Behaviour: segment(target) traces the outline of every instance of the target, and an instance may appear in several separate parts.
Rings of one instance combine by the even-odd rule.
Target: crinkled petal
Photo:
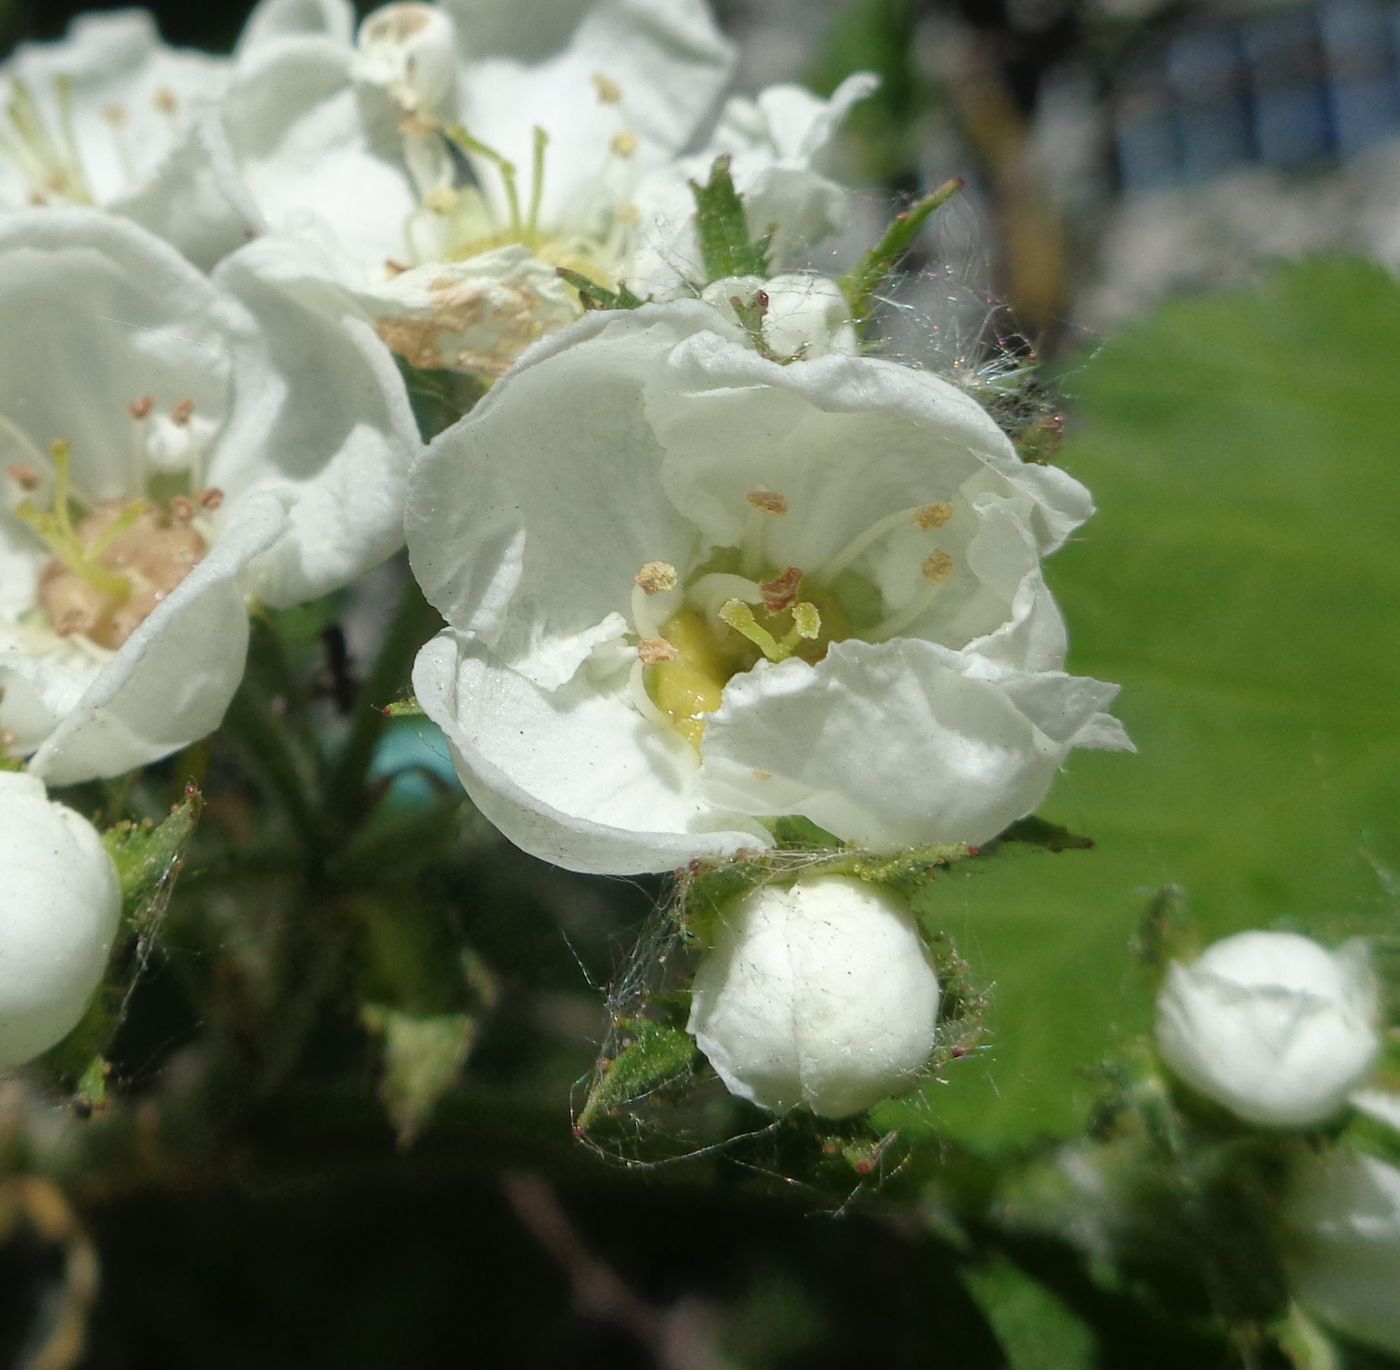
[[[242,677],[249,632],[242,579],[250,562],[272,544],[285,528],[284,501],[271,495],[249,503],[208,554],[99,671],[50,732],[29,763],[31,772],[56,785],[117,775],[168,755],[216,729]]]
[[[720,858],[742,849],[771,845],[771,840],[758,825],[716,814],[696,795],[694,752],[675,734],[657,729],[632,707],[620,689],[600,689],[583,677],[554,691],[543,690],[495,660],[479,641],[449,630],[431,641],[419,654],[413,674],[414,692],[428,715],[446,734],[460,778],[473,802],[512,842],[534,855],[572,870],[623,873],[671,870],[694,858]]]
[[[565,326],[577,317],[580,309],[555,268],[533,256],[529,250],[517,244],[474,256],[463,261],[436,263],[407,270],[381,285],[359,292],[357,296],[374,317],[381,338],[414,367],[460,371],[481,376],[500,377],[534,341]]]
[[[429,599],[452,625],[478,634],[518,670],[542,685],[558,684],[588,654],[587,635],[612,612],[627,612],[636,573],[649,561],[693,554],[694,528],[671,505],[660,485],[660,450],[641,409],[640,385],[689,321],[718,320],[699,303],[676,314],[644,309],[617,315],[594,314],[537,345],[465,420],[439,436],[412,472],[406,527],[413,570]],[[572,639],[579,645],[561,668],[560,646]]]
[[[1054,672],[1030,674],[1007,670],[971,654],[954,652],[930,643],[899,639],[884,643],[840,642],[815,667],[794,659],[738,675],[725,686],[722,707],[709,717],[703,747],[703,791],[718,806],[758,815],[799,813],[846,840],[882,851],[936,842],[983,842],[1038,806],[1071,748],[1082,743],[1084,730],[1117,694],[1117,686]]]
[[[252,587],[258,597],[275,606],[292,605],[348,583],[402,546],[402,510],[408,467],[421,446],[402,377],[372,327],[343,293],[327,282],[307,278],[294,285],[278,275],[280,244],[264,239],[225,259],[214,280],[248,309],[254,327],[238,347],[235,394],[229,421],[220,436],[208,477],[233,501],[255,490],[275,488],[292,494],[289,531],[272,554],[260,560]]]

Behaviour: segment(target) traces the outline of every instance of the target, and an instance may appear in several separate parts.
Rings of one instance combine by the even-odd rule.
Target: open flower
[[[1297,1301],[1313,1315],[1347,1335],[1400,1355],[1400,1304],[1395,1295],[1400,1286],[1400,1170],[1377,1159],[1340,1148],[1300,1158],[1283,1205],[1281,1221],[1285,1269]]]
[[[1059,470],[1023,464],[990,416],[966,395],[932,376],[890,363],[836,354],[785,366],[761,358],[714,310],[695,300],[588,318],[535,348],[468,418],[441,436],[414,470],[406,525],[414,573],[452,628],[423,649],[414,672],[418,699],[448,735],[463,783],[479,807],[524,849],[577,870],[660,870],[772,841],[761,819],[799,813],[846,840],[886,851],[937,840],[979,842],[1037,806],[1072,746],[1127,746],[1122,730],[1103,713],[1117,687],[1063,675],[1064,626],[1040,575],[1040,559],[1092,510],[1086,490]]]
[[[1246,932],[1216,942],[1193,963],[1173,963],[1157,1002],[1156,1041],[1163,1060],[1184,1083],[1246,1121],[1268,1126],[1304,1126],[1323,1122],[1340,1111],[1372,1070],[1380,1050],[1378,989],[1361,942],[1350,942],[1334,953],[1303,936],[1288,933]]]
[[[777,1113],[803,1103],[819,1116],[841,1118],[908,1089],[936,1045],[939,983],[909,907],[890,890],[849,876],[828,875],[752,890],[726,912],[715,946],[707,951],[694,977],[688,1030],[731,1092]]]
[[[503,0],[389,4],[364,19],[353,48],[324,31],[278,42],[259,40],[222,106],[223,166],[238,169],[228,193],[253,202],[265,228],[296,228],[298,241],[287,243],[286,273],[328,276],[356,294],[378,319],[389,346],[418,366],[499,376],[532,341],[567,324],[581,312],[575,293],[556,274],[563,266],[610,287],[624,279],[643,295],[703,279],[690,269],[698,254],[688,177],[709,169],[678,160],[712,119],[733,59],[701,0],[593,0],[549,13]],[[802,242],[831,219],[835,186],[809,168],[848,97],[832,105],[808,96],[777,144],[760,130],[734,131],[731,150],[742,154],[739,190],[754,189],[757,210],[779,220],[792,208]],[[779,163],[789,192],[782,203],[766,173]],[[269,26],[260,6],[257,32]],[[813,197],[827,208],[813,216]]]
[[[227,259],[212,283],[140,228],[92,210],[28,210],[0,220],[0,314],[26,323],[4,335],[0,377],[0,736],[52,784],[116,774],[174,751],[216,728],[241,676],[247,641],[247,597],[278,606],[300,602],[346,583],[393,551],[399,542],[403,479],[417,440],[401,381],[373,331],[329,291],[288,296],[262,279],[257,244]]]
[[[0,900],[0,1070],[22,1064],[56,1045],[77,1025],[101,979],[118,925],[122,900],[116,869],[93,826],[78,813],[47,799],[43,782],[32,776],[0,770],[0,870],[5,875]]]
[[[199,265],[209,266],[246,238],[247,219],[238,202],[219,188],[200,129],[201,116],[222,94],[231,66],[228,59],[164,46],[147,12],[133,10],[77,17],[61,42],[21,45],[0,72],[0,209],[43,205],[96,205],[135,221],[169,240]]]

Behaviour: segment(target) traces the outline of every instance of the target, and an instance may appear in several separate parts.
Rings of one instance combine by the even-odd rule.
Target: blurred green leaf
[[[987,1317],[1006,1354],[1007,1370],[1092,1370],[1097,1364],[1095,1339],[1090,1329],[1050,1292],[1007,1260],[1000,1259],[965,1270],[964,1280]]]
[[[988,1026],[992,1050],[957,1063],[908,1119],[992,1148],[1080,1128],[1098,1086],[1083,1072],[1150,1025],[1151,988],[1127,949],[1156,890],[1179,885],[1205,938],[1275,924],[1331,938],[1395,926],[1400,855],[1400,745],[1394,718],[1400,686],[1400,556],[1397,541],[1400,482],[1393,376],[1400,351],[1400,287],[1386,272],[1357,260],[1315,260],[1286,267],[1259,290],[1175,302],[1109,344],[1067,382],[1083,417],[1062,462],[1093,491],[1100,513],[1048,569],[1073,635],[1071,669],[1124,685],[1118,708],[1140,755],[1075,754],[1044,809],[1048,817],[1094,836],[1095,851],[958,863],[922,896],[927,919],[951,932],[975,971],[995,986]]]
[[[367,1028],[380,1039],[383,1059],[379,1093],[402,1147],[409,1147],[420,1133],[440,1099],[454,1083],[475,1042],[479,1024],[472,1015],[450,1013],[422,1015],[383,1005],[366,1005],[360,1014]]]

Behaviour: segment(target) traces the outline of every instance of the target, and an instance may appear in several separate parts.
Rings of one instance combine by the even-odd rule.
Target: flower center
[[[541,221],[549,138],[543,127],[534,127],[531,165],[524,186],[518,165],[460,125],[442,123],[426,108],[406,109],[401,127],[406,161],[421,199],[406,228],[412,262],[462,261],[505,246],[521,244],[546,263],[578,272],[603,285],[614,284],[618,264],[630,253],[638,212],[616,192],[616,182],[626,179],[625,168],[638,146],[638,137],[621,123],[601,153],[597,174],[570,206],[568,224],[545,226]],[[605,77],[594,77],[601,103],[619,106],[622,97],[616,85]],[[488,177],[495,177],[497,195],[488,194]],[[407,265],[390,261],[391,272]]]
[[[779,662],[794,657],[813,665],[822,659],[831,643],[854,637],[877,643],[898,635],[927,611],[956,568],[952,556],[935,547],[920,563],[918,584],[904,601],[890,606],[856,566],[863,556],[898,530],[913,527],[930,534],[942,528],[954,514],[952,504],[940,501],[903,509],[872,523],[811,573],[796,565],[775,569],[765,550],[769,521],[789,516],[789,502],[778,492],[760,489],[747,492],[748,515],[740,546],[714,550],[683,584],[677,568],[665,562],[647,563],[635,577],[631,607],[638,655],[631,672],[630,695],[639,712],[676,730],[697,748],[702,740],[707,716],[720,706],[727,681],[765,660]]]
[[[5,121],[0,122],[0,153],[30,184],[30,198],[37,206],[55,201],[82,204],[93,203],[93,197],[84,174],[74,132],[73,107],[73,82],[62,76],[53,82],[58,116],[52,128],[27,83],[18,78],[12,79]]]
[[[83,498],[73,486],[70,444],[54,440],[47,463],[22,431],[0,415],[0,435],[20,448],[27,460],[9,465],[6,474],[22,495],[13,512],[52,554],[39,576],[37,612],[58,638],[77,639],[107,651],[118,649],[207,553],[212,535],[206,516],[219,507],[223,497],[219,489],[197,488],[198,462],[190,461],[184,474],[149,472],[145,459],[161,434],[148,431],[155,401],[143,397],[130,407],[138,438],[132,449],[143,461],[132,464],[137,487],[148,493],[129,500]],[[169,425],[177,430],[192,428],[193,402],[183,401],[172,409]],[[46,466],[52,473],[47,503],[38,494],[46,483]],[[187,485],[190,493],[172,492],[171,485]],[[186,457],[198,454],[192,441]]]

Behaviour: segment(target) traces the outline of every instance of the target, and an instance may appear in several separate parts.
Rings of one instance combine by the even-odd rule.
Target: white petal
[[[279,606],[297,603],[346,584],[393,553],[402,543],[402,509],[408,466],[421,446],[402,379],[386,347],[344,294],[325,282],[306,280],[295,286],[278,277],[279,244],[265,240],[248,246],[222,263],[215,280],[250,310],[255,329],[238,346],[234,406],[211,463],[209,477],[233,502],[254,490],[276,489],[293,495],[289,531],[271,555],[261,560],[250,588],[266,602]]]
[[[348,48],[354,32],[354,15],[352,7],[344,0],[260,0],[249,15],[235,49],[235,57],[240,60],[260,55],[268,46],[290,39],[324,36]]]
[[[530,166],[534,125],[544,127],[550,136],[542,215],[547,224],[567,219],[570,205],[607,162],[612,137],[625,128],[640,140],[634,162],[642,168],[681,152],[711,113],[732,67],[732,51],[715,27],[703,0],[597,0],[593,3],[514,4],[511,0],[453,0],[443,6],[455,19],[467,62],[461,78],[463,119],[473,135],[525,169]],[[622,98],[618,104],[602,104],[593,80],[598,75],[614,83]],[[483,183],[495,184],[487,171]]]
[[[735,676],[725,687],[722,706],[709,719],[702,750],[704,791],[716,805],[754,814],[800,813],[845,840],[882,851],[935,842],[983,842],[1038,806],[1071,748],[1082,743],[1083,730],[1116,694],[1116,687],[1056,673],[1022,674],[924,642],[897,639],[886,643],[839,642],[813,667],[795,659]]]
[[[54,785],[116,775],[156,760],[210,733],[218,726],[242,676],[248,632],[242,577],[251,560],[270,546],[286,527],[283,501],[269,496],[248,504],[207,555],[98,672],[70,710],[59,719],[30,762],[30,770]]]
[[[461,781],[475,804],[514,843],[532,854],[572,870],[624,873],[671,870],[694,858],[715,858],[772,843],[762,829],[739,820],[726,831],[694,793],[695,755],[679,736],[656,728],[633,709],[620,689],[601,690],[583,678],[552,692],[539,689],[518,673],[495,662],[479,643],[451,631],[439,635],[420,652],[413,674],[414,692],[428,715],[446,734]]]

